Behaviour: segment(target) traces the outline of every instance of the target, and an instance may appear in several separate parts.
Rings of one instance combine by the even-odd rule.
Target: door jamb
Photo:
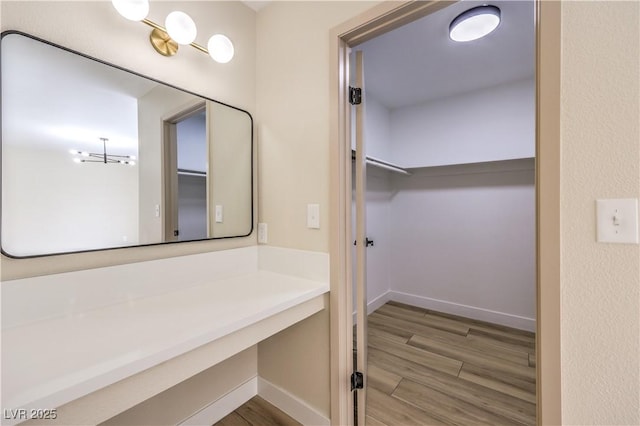
[[[351,167],[350,120],[348,116],[348,56],[349,48],[454,3],[449,1],[384,2],[331,30],[330,35],[330,202],[330,251],[331,373],[331,424],[353,425],[353,403],[348,380],[353,370],[351,247]],[[559,1],[536,0],[536,239],[537,289],[536,354],[537,376],[537,424],[561,424],[560,289],[560,74],[561,6]]]
[[[163,230],[163,241],[167,242],[179,240],[173,233],[178,227],[177,214],[177,196],[178,192],[177,175],[177,123],[186,119],[192,116],[206,108],[206,103],[198,100],[180,108],[179,112],[173,112],[162,118],[162,141],[163,145],[162,156],[162,170],[163,192],[162,206]]]

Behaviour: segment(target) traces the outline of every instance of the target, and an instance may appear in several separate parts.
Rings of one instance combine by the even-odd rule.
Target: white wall
[[[505,84],[413,106],[389,110],[370,94],[365,100],[365,134],[367,155],[407,166],[437,166],[460,163],[464,165],[414,170],[412,176],[401,176],[368,166],[367,187],[367,233],[377,244],[367,250],[367,278],[369,311],[375,309],[388,299],[528,330],[535,330],[535,207],[533,161],[498,161],[513,158],[533,156],[535,149],[534,130],[535,118],[533,104],[534,87],[532,79]]]
[[[71,154],[65,149],[30,149],[28,140],[22,140],[27,146],[8,144],[3,145],[3,174],[8,184],[3,185],[2,246],[9,255],[20,256],[66,252],[91,249],[98,245],[102,247],[115,247],[136,244],[138,240],[137,206],[138,192],[138,174],[136,168],[120,164],[84,163],[73,163]]]
[[[520,164],[496,163],[482,170],[462,166],[441,168],[435,172],[427,170],[409,177],[399,176],[394,179],[395,194],[391,203],[391,297],[402,302],[530,330],[535,330],[535,199],[533,161]]]
[[[206,131],[206,117],[205,113],[198,113],[176,124],[176,129],[178,141],[177,152],[177,168],[184,169],[207,172],[207,154]]]
[[[383,105],[373,96],[370,93],[365,95],[365,128],[364,132],[366,140],[366,155],[375,158],[389,161],[393,154],[394,147],[392,147],[391,120],[390,110]]]
[[[535,153],[535,136],[534,83],[532,78],[433,101],[423,104],[395,109],[391,113],[391,156],[388,160],[405,167],[433,166],[534,157]]]

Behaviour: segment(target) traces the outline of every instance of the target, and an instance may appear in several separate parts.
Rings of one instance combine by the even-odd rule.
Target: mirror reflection
[[[89,58],[24,34],[12,32],[3,34],[1,49],[2,109],[2,252],[8,256],[23,257],[182,241],[245,236],[252,232],[252,119],[248,113]]]

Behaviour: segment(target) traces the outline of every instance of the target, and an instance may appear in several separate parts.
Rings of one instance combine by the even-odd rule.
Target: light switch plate
[[[266,223],[258,223],[258,243],[261,244],[266,244],[268,241],[268,228]]]
[[[216,205],[215,208],[215,222],[218,223],[222,223],[223,221],[223,206],[221,205]]]
[[[597,242],[638,244],[639,239],[638,234],[638,199],[629,198],[631,199],[604,199],[596,200],[597,222]]]
[[[319,204],[308,204],[307,209],[307,227],[313,229],[320,229],[320,208]]]

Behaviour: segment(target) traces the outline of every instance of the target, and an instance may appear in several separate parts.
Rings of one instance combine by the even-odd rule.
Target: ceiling
[[[501,9],[502,20],[497,29],[486,37],[470,42],[460,43],[450,40],[448,32],[450,22],[459,14],[468,9],[487,3],[475,1],[461,1],[432,14],[361,44],[354,49],[364,51],[365,90],[390,109],[412,105],[504,83],[533,77],[535,68],[534,19],[534,1],[514,0],[508,1],[494,1],[489,3]]]

